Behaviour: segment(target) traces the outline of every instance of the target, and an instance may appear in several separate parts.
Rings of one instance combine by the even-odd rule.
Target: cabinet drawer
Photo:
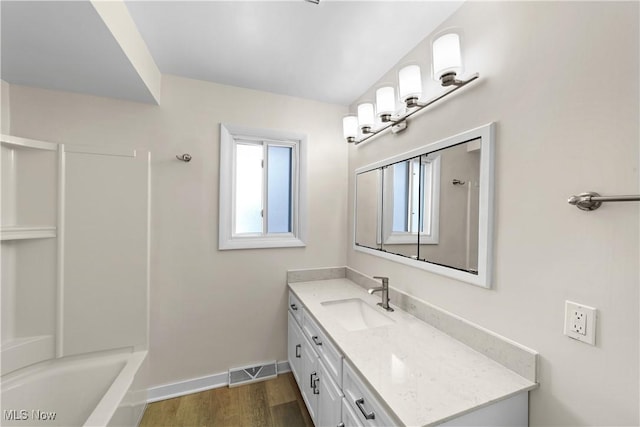
[[[289,292],[288,304],[288,308],[289,312],[293,315],[298,324],[302,325],[302,305],[297,298],[292,292]]]
[[[342,355],[333,344],[326,336],[322,330],[315,321],[304,308],[302,326],[303,332],[311,341],[315,350],[324,362],[331,376],[338,386],[342,387]]]
[[[346,401],[357,417],[358,422],[364,426],[376,427],[397,425],[399,423],[392,421],[394,419],[388,414],[379,401],[362,381],[351,366],[345,362],[343,369],[343,391]]]

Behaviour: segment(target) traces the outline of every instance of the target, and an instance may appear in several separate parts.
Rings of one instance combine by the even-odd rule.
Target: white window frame
[[[261,248],[306,247],[307,216],[306,181],[306,158],[307,138],[305,134],[292,132],[244,127],[220,123],[220,177],[219,200],[219,250],[227,250]],[[235,234],[234,214],[235,206],[235,164],[236,143],[254,141],[271,145],[292,147],[292,188],[291,201],[292,205],[291,220],[292,231],[288,233],[267,233],[265,228],[262,233],[251,233]],[[263,224],[267,223],[268,213],[265,206]]]

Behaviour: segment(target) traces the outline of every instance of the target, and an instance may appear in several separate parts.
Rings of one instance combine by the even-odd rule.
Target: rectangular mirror
[[[355,248],[361,251],[486,287],[490,287],[493,168],[493,124],[489,124],[356,170],[356,201],[355,205],[356,229]]]

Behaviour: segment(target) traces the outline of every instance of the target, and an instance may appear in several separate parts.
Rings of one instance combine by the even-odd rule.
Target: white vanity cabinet
[[[363,289],[346,278],[289,283],[291,294],[289,300],[289,361],[315,426],[355,427],[412,426],[440,425],[445,426],[488,426],[503,425],[524,427],[528,425],[528,392],[538,387],[535,382],[476,351],[447,334],[399,309],[386,315],[390,322],[382,326],[374,325],[363,329],[351,328],[348,315],[326,308],[337,301],[359,300],[374,309],[376,300]],[[536,353],[528,350],[526,354],[518,353],[519,359],[535,368]],[[357,308],[355,315],[363,312],[362,307],[353,304],[340,310]]]
[[[289,297],[288,328],[288,361],[310,415],[317,427],[326,426],[335,427],[343,425],[348,426],[387,426],[396,425],[389,416],[347,363],[343,361],[343,356],[318,325],[310,314],[292,293]]]
[[[342,356],[309,316],[304,312],[304,308],[296,301],[295,296],[290,296],[288,320],[288,359],[289,363],[310,415],[316,426],[329,426],[334,427],[342,422],[342,392],[340,386],[336,383],[335,376],[342,372]],[[302,326],[298,323],[297,318],[301,320]],[[296,317],[296,310],[301,316]]]

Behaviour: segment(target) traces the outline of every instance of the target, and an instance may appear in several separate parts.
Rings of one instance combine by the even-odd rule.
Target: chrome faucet
[[[373,288],[368,289],[368,294],[372,294],[379,291],[381,292],[382,302],[377,304],[386,310],[391,312],[395,310],[389,306],[389,281],[388,277],[384,277],[374,276],[374,279],[379,279],[383,282],[381,287]]]

